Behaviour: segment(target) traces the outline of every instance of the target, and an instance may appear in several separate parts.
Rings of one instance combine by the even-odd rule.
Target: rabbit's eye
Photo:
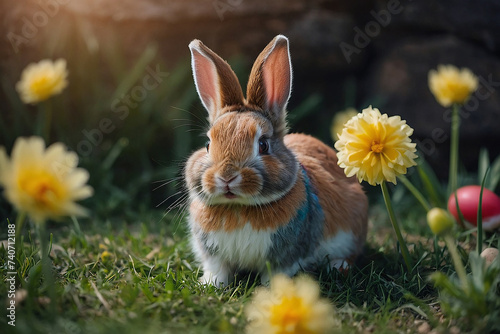
[[[210,146],[210,141],[207,141],[205,144],[205,146],[208,154]]]
[[[267,154],[269,151],[269,143],[267,139],[263,138],[259,139],[259,154]]]

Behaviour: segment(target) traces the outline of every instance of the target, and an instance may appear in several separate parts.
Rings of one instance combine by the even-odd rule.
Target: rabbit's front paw
[[[208,261],[204,263],[203,270],[204,274],[200,279],[201,284],[207,284],[215,286],[218,286],[222,284],[222,286],[227,286],[229,282],[229,272],[227,268],[216,261]]]

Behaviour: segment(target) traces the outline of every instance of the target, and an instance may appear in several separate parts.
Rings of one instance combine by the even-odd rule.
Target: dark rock
[[[369,78],[366,82],[365,100],[373,100],[376,96],[384,101],[379,105],[382,112],[392,115],[401,115],[415,131],[414,137],[421,143],[421,150],[429,160],[441,163],[447,161],[450,129],[450,109],[443,108],[435,99],[428,87],[428,71],[435,68],[440,64],[452,64],[460,68],[466,67],[472,70],[480,78],[480,88],[462,108],[461,127],[460,131],[461,159],[471,169],[476,168],[479,147],[489,147],[495,157],[499,152],[498,145],[492,145],[492,142],[498,142],[499,134],[498,130],[500,115],[500,60],[496,57],[478,46],[448,35],[430,38],[411,38],[400,41],[385,51],[371,67]]]
[[[81,15],[111,18],[118,21],[125,20],[138,20],[142,21],[157,20],[163,21],[167,23],[180,23],[202,19],[210,19],[222,21],[232,18],[241,16],[246,17],[257,15],[284,15],[303,11],[323,1],[315,0],[311,1],[293,0],[289,1],[283,0],[277,1],[255,0],[257,1],[241,0],[222,0],[200,1],[170,0],[145,0],[141,1],[129,0],[123,0],[118,2],[114,2],[103,0],[89,0],[84,2],[78,1],[71,1],[68,5],[69,10]]]
[[[353,33],[352,28],[355,22],[349,15],[341,14],[318,10],[312,10],[293,23],[286,33],[291,42],[291,51],[294,58],[294,62],[304,68],[309,68],[314,72],[320,73],[326,71],[330,72],[334,70],[348,71],[357,68],[364,59],[363,56],[356,57],[355,61],[348,63],[339,45],[343,42],[352,43],[353,37]]]
[[[101,52],[104,59],[106,49],[120,50],[132,66],[149,44],[158,44],[158,55],[169,69],[179,61],[189,62],[188,43],[196,37],[229,61],[239,54],[243,77],[264,46],[277,34],[285,34],[290,38],[295,80],[291,109],[313,93],[321,97],[322,108],[304,119],[299,130],[314,132],[327,139],[328,124],[335,111],[349,106],[364,107],[370,103],[391,115],[400,114],[415,130],[415,137],[434,149],[427,156],[437,164],[447,164],[449,124],[442,116],[446,111],[435,100],[427,86],[427,72],[441,63],[467,67],[486,80],[500,81],[500,2],[496,0],[469,1],[465,0],[418,1],[404,0],[334,1],[322,0],[209,0],[125,0],[119,1],[97,0],[76,1],[64,0],[2,0],[0,4],[0,36],[0,70],[6,82],[16,82],[20,72],[28,62],[66,52],[62,36],[80,40],[88,50],[68,50],[74,53]],[[496,86],[494,91],[463,119],[461,135],[462,160],[474,169],[479,146],[488,146],[492,156],[498,155],[500,99]],[[39,26],[36,34],[16,49],[9,37],[12,32],[22,36],[23,25],[38,13],[47,13],[47,3],[59,3],[58,11],[46,23]],[[368,42],[359,44],[359,31],[365,33],[369,27],[374,28]],[[394,10],[387,24],[382,24],[379,17],[392,6]],[[358,49],[349,58],[342,50],[343,42]],[[4,105],[4,97],[0,94],[0,104]]]
[[[401,5],[405,8],[401,14],[393,16],[393,22],[394,26],[403,27],[409,30],[432,33],[450,33],[457,36],[477,42],[484,46],[488,49],[496,52],[500,51],[500,36],[498,32],[500,29],[500,22],[499,18],[500,8],[500,2],[496,0],[464,1],[449,0],[433,1],[422,1],[400,0]],[[380,9],[387,7],[387,1],[381,1],[376,5]]]

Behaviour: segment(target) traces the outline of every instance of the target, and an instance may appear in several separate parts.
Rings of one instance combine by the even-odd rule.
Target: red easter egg
[[[475,226],[477,225],[477,213],[479,206],[479,202],[481,187],[476,185],[460,187],[457,192],[458,205],[463,216],[467,221]],[[484,188],[482,202],[482,216],[483,228],[486,230],[492,230],[499,226],[500,226],[500,197],[488,189]],[[448,211],[460,222],[456,206],[455,196],[453,193],[448,200]]]

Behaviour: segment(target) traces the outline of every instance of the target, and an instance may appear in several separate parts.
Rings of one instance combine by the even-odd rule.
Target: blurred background
[[[205,143],[206,114],[198,99],[191,75],[188,43],[197,37],[232,65],[244,89],[253,62],[259,53],[276,34],[284,34],[289,38],[294,72],[294,86],[289,106],[291,131],[311,133],[333,146],[330,128],[335,113],[352,107],[361,110],[371,104],[389,115],[400,115],[415,130],[414,137],[422,156],[443,180],[447,178],[450,122],[449,112],[438,104],[428,89],[427,74],[439,64],[469,67],[480,79],[480,88],[463,108],[460,147],[460,158],[463,170],[475,172],[480,148],[487,148],[492,159],[500,153],[500,2],[493,0],[468,1],[464,0],[423,1],[395,0],[384,1],[268,0],[84,0],[1,0],[0,5],[1,24],[0,29],[0,144],[10,150],[16,137],[36,134],[42,106],[23,105],[14,87],[23,69],[30,63],[46,58],[67,60],[69,87],[49,101],[54,111],[51,142],[61,141],[81,156],[81,166],[89,170],[96,195],[84,203],[97,217],[133,220],[154,208],[165,213],[182,195],[182,165],[192,151]],[[2,201],[0,215],[10,217],[11,208]]]

